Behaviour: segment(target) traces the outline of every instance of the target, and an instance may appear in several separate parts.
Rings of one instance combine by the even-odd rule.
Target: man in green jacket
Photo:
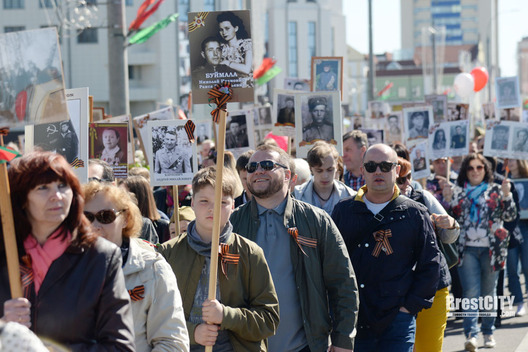
[[[331,339],[330,352],[352,351],[358,307],[358,292],[354,272],[343,240],[337,228],[327,213],[304,202],[293,199],[288,192],[291,175],[289,155],[275,146],[262,145],[251,157],[247,167],[247,187],[253,196],[252,200],[235,210],[231,218],[234,230],[254,241],[263,249],[273,278],[280,304],[281,323],[276,334],[268,339],[270,351],[320,352],[327,351]]]
[[[161,245],[160,252],[171,266],[176,276],[183,303],[184,311],[191,344],[191,351],[203,351],[205,346],[214,346],[215,350],[242,352],[252,351],[256,352],[267,351],[266,338],[274,334],[279,323],[279,309],[277,297],[268,266],[261,248],[251,241],[233,233],[229,218],[234,207],[233,197],[237,184],[236,175],[224,168],[222,185],[216,184],[216,171],[212,166],[199,171],[194,177],[192,183],[193,192],[192,205],[197,219],[189,224],[187,232]],[[220,222],[221,226],[218,277],[216,299],[208,300],[208,291],[211,245],[213,226],[213,212],[215,200],[214,186],[223,188]]]

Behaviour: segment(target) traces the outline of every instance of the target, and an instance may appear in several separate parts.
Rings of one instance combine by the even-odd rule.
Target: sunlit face
[[[517,175],[519,170],[518,169],[518,163],[516,159],[508,159],[507,166],[510,171],[511,171],[512,175]],[[522,199],[521,197],[520,199]],[[516,186],[517,188],[517,185]]]
[[[321,160],[322,163],[321,166],[310,167],[311,171],[314,177],[314,186],[320,189],[330,188],[333,187],[333,181],[335,177],[337,170],[337,162],[332,155],[329,155]]]
[[[318,124],[322,124],[325,117],[326,111],[326,106],[321,104],[314,107],[311,111],[314,122]]]
[[[71,188],[67,183],[60,181],[53,182],[39,185],[29,191],[25,208],[27,216],[32,228],[42,227],[43,226],[57,228],[67,217],[69,213],[73,198],[73,192]]]
[[[92,224],[92,227],[96,233],[120,247],[122,243],[123,229],[127,226],[126,211],[124,212],[120,212],[112,223],[108,224],[101,224],[96,218]],[[124,209],[118,209],[117,205],[106,195],[99,192],[89,201],[85,203],[84,211],[94,214],[102,210],[111,210],[120,211]]]
[[[165,134],[164,143],[166,147],[167,148],[171,150],[176,146],[176,141],[177,139],[175,135],[171,133],[167,133]]]
[[[362,161],[365,150],[365,148],[358,148],[357,144],[353,138],[350,138],[343,142],[343,162],[347,169],[348,170],[359,170],[360,166],[362,165]]]
[[[219,31],[220,35],[224,40],[228,42],[233,39],[236,38],[236,33],[238,30],[238,26],[234,26],[228,21],[224,21],[219,23]]]
[[[392,167],[389,172],[382,172],[379,166],[375,171],[371,173],[367,172],[363,165],[360,167],[369,192],[380,194],[389,194],[393,192],[394,185],[399,174],[400,166],[398,165]],[[383,162],[383,161],[396,163],[397,159],[395,155],[385,150],[375,149],[370,149],[365,156],[365,163],[372,161],[378,163]]]
[[[246,193],[249,193],[249,191],[247,188],[247,176],[248,174],[246,170],[244,169],[239,172],[239,177],[241,181],[243,188]]]
[[[211,41],[205,44],[205,51],[202,52],[202,57],[211,65],[215,66],[219,64],[220,64],[221,58],[221,53],[220,44],[215,41]]]
[[[103,145],[104,145],[106,149],[112,149],[116,147],[119,142],[119,139],[115,131],[110,129],[108,129],[103,132],[102,136],[103,140]]]
[[[471,185],[474,186],[478,185],[484,180],[485,174],[485,167],[482,161],[477,159],[474,159],[470,161],[469,166],[467,172],[467,177]]]
[[[264,170],[259,166],[256,171],[252,173],[248,173],[247,180],[247,187],[251,194],[258,198],[266,199],[276,194],[289,184],[291,175],[290,171],[278,166],[274,167],[271,171]],[[258,162],[266,160],[269,160],[280,163],[279,158],[279,154],[275,152],[262,151],[258,151],[250,157],[250,162]]]
[[[213,228],[213,213],[215,202],[215,189],[209,185],[204,187],[203,187],[193,195],[191,205],[194,211],[196,218],[196,229],[202,240],[209,242],[211,239]],[[220,214],[220,228],[223,228],[227,222],[234,208],[234,201],[231,196],[223,195],[222,198],[222,202]]]

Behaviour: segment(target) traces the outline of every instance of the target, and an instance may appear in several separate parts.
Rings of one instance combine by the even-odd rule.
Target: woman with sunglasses
[[[451,283],[451,279],[448,266],[445,257],[442,255],[440,262],[441,266],[440,273],[440,278],[432,307],[422,311],[418,314],[416,322],[415,351],[441,352],[447,320],[448,297],[449,293],[448,287]],[[426,206],[431,216],[431,220],[434,226],[438,241],[447,244],[454,243],[457,239],[461,230],[455,219],[448,215],[444,208],[432,194],[426,191],[420,190],[415,190],[411,185],[412,179],[410,162],[399,156],[398,163],[400,166],[400,172],[396,182],[402,194]]]
[[[294,193],[295,198],[313,205],[325,210],[328,214],[332,214],[333,208],[341,199],[352,196],[355,196],[356,192],[344,184],[336,179],[337,167],[339,155],[335,147],[323,141],[317,141],[307,154],[307,160],[313,177],[308,181],[301,185],[295,186]]]
[[[510,181],[505,178],[501,185],[493,183],[493,171],[489,162],[480,154],[470,153],[463,159],[456,186],[443,188],[444,199],[449,203],[451,213],[461,225],[461,232],[458,244],[460,261],[458,269],[463,291],[463,298],[470,299],[477,299],[481,297],[491,297],[495,299],[497,282],[499,271],[504,268],[509,240],[509,233],[503,226],[505,221],[511,221],[516,217],[517,211],[512,195]],[[466,338],[465,348],[470,351],[476,350],[478,345],[477,338],[479,331],[477,314],[470,314],[473,316],[464,317],[463,325]],[[496,345],[493,335],[495,317],[482,317],[482,332],[484,336],[484,346],[490,348]],[[478,309],[471,306],[465,312],[478,313]]]
[[[9,283],[5,259],[5,250],[2,240],[0,246],[0,315],[5,322],[17,322],[31,328],[38,335],[62,344],[73,351],[104,350],[134,351],[133,323],[129,298],[123,278],[119,251],[116,247],[92,233],[88,221],[82,214],[84,202],[80,184],[69,164],[61,155],[49,152],[33,152],[13,161],[8,171],[11,188],[11,197],[23,288],[23,298],[10,299]]]
[[[181,299],[176,280],[171,268],[161,255],[157,253],[145,242],[137,238],[142,224],[142,217],[131,193],[122,188],[109,184],[90,182],[83,189],[86,201],[84,212],[96,233],[120,247],[123,260],[123,270],[126,287],[130,295],[134,321],[135,341],[137,351],[165,350],[170,351],[188,351],[189,341]]]

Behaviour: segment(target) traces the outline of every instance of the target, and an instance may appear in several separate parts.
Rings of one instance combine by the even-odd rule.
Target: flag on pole
[[[129,45],[142,43],[146,41],[156,33],[169,25],[170,23],[175,21],[179,15],[177,12],[160,21],[146,28],[142,29],[129,38]]]
[[[262,85],[266,83],[282,71],[281,67],[275,66],[276,60],[269,58],[264,58],[262,64],[255,70],[254,74],[254,78],[256,81],[257,85]]]
[[[18,156],[20,156],[20,154],[15,151],[11,149],[6,147],[0,146],[0,164],[2,163],[9,162]]]
[[[137,16],[132,22],[129,27],[129,33],[132,31],[138,31],[142,23],[156,11],[164,0],[145,0],[139,8],[137,12]],[[149,8],[154,2],[154,4],[149,10]]]

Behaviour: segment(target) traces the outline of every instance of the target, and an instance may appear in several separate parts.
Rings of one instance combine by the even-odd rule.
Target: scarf
[[[471,204],[470,209],[470,213],[469,215],[471,223],[476,227],[477,224],[480,223],[480,207],[478,203],[478,199],[484,192],[488,188],[488,184],[486,182],[482,182],[476,186],[472,186],[466,181],[464,188],[466,194]]]
[[[187,239],[190,246],[195,251],[200,255],[210,258],[211,248],[211,242],[206,243],[202,241],[198,234],[196,230],[195,223],[195,219],[188,225],[187,234]],[[231,235],[233,228],[229,220],[224,227],[220,234],[219,243],[226,243]]]
[[[32,269],[34,276],[35,291],[37,295],[44,279],[52,263],[63,254],[71,242],[72,236],[69,230],[65,238],[61,238],[60,234],[64,230],[60,226],[56,231],[49,236],[44,244],[41,246],[33,236],[29,235],[24,242],[24,248],[27,254],[30,256]]]

